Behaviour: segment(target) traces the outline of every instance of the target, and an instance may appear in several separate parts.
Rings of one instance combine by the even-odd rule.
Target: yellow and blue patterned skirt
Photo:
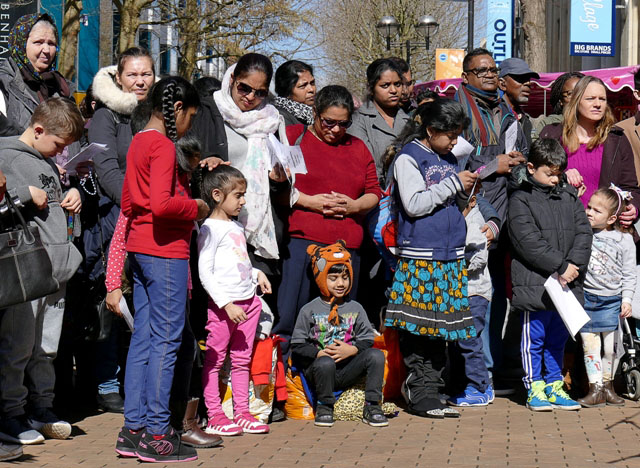
[[[452,341],[475,337],[476,333],[469,307],[467,292],[468,282],[466,263],[464,259],[443,262],[411,259],[401,257],[398,262],[393,281],[385,322],[386,326],[408,331],[413,334]]]

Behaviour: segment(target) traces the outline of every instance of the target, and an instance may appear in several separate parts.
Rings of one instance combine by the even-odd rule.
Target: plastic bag
[[[292,372],[289,367],[286,377],[286,386],[288,394],[288,397],[285,404],[285,413],[287,417],[291,419],[308,420],[314,420],[314,410],[305,393],[301,378],[298,372]]]
[[[381,350],[386,351],[386,356],[384,376],[383,396],[387,401],[401,397],[401,389],[402,383],[406,377],[406,370],[399,345],[398,333],[396,329],[386,328],[382,335],[375,337],[373,347]]]

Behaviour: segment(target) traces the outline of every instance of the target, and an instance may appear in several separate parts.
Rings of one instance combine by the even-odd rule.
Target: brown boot
[[[603,392],[605,396],[606,404],[614,406],[625,406],[625,400],[616,394],[613,385],[613,381],[605,381],[604,383]]]
[[[576,400],[584,407],[590,408],[593,407],[601,407],[605,406],[606,402],[605,396],[602,384],[598,383],[589,383],[589,390],[587,394],[583,398]]]
[[[183,431],[181,435],[181,440],[185,445],[197,448],[210,448],[218,446],[222,443],[222,438],[217,435],[207,433],[201,430],[201,429],[197,423],[197,412],[199,400],[198,398],[194,398],[187,402],[182,425]]]

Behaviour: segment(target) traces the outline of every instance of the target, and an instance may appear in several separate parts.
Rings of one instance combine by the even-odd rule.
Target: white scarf
[[[239,216],[239,221],[244,225],[247,238],[247,243],[253,246],[257,255],[267,259],[279,259],[275,232],[275,228],[271,210],[270,193],[268,172],[272,169],[270,153],[267,144],[269,134],[274,133],[279,129],[284,136],[284,121],[275,107],[269,104],[265,104],[266,100],[256,109],[244,112],[240,110],[231,97],[231,76],[235,68],[234,64],[226,72],[224,76],[221,89],[212,95],[225,122],[229,124],[236,132],[246,137],[248,144],[247,156],[243,166],[239,168],[247,180],[246,203]]]

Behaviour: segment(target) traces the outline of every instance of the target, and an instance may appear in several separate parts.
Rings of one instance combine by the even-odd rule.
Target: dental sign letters
[[[512,57],[513,21],[514,14],[513,7],[513,0],[487,0],[487,48],[493,52],[494,60],[498,66],[504,60]]]
[[[581,56],[615,56],[615,0],[571,0],[570,43],[570,55]]]

